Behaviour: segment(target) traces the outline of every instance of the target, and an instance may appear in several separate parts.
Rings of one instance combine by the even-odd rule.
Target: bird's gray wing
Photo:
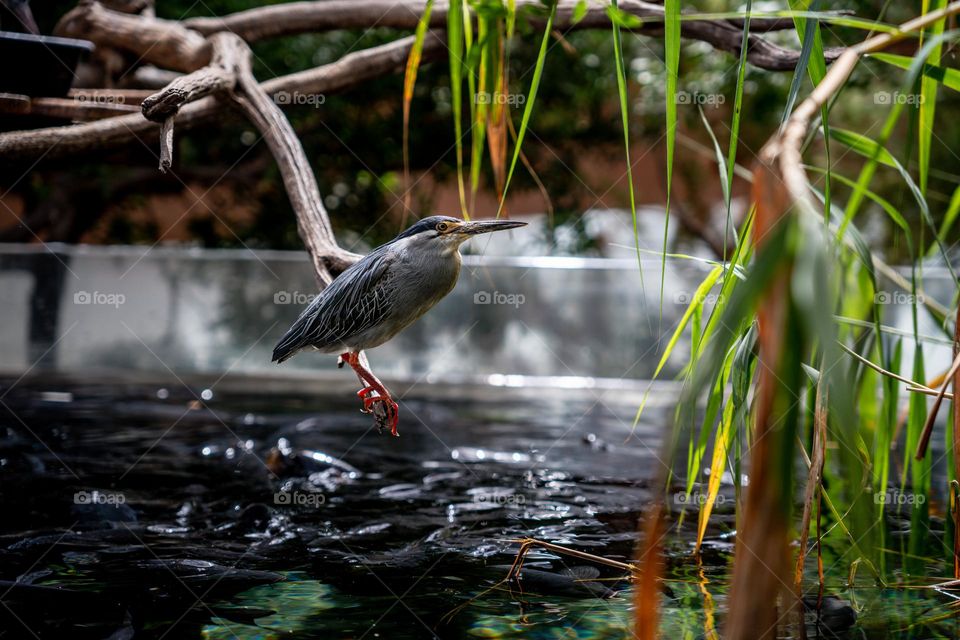
[[[318,295],[286,333],[274,349],[273,361],[281,362],[306,346],[322,348],[342,343],[380,323],[388,311],[389,275],[390,258],[385,251],[374,251],[346,270]]]

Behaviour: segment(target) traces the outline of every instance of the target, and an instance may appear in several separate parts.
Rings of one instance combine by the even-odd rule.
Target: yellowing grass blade
[[[403,127],[402,144],[404,183],[403,216],[401,227],[405,227],[407,215],[410,210],[411,199],[410,186],[409,151],[409,130],[410,108],[419,67],[422,57],[423,44],[434,0],[428,0],[423,13],[418,22],[416,30],[414,43],[409,53],[406,65],[403,90]]]
[[[500,217],[506,201],[507,192],[517,163],[520,155],[522,145],[533,110],[547,52],[549,40],[557,10],[557,5],[555,1],[550,8],[550,13],[545,28],[533,74],[530,87],[525,103],[525,107],[517,137],[516,145],[504,186],[503,196],[501,198],[496,217]]]
[[[711,461],[707,495],[705,500],[700,507],[695,553],[699,554],[702,543],[720,488],[723,474],[726,464],[726,455],[733,440],[734,430],[734,423],[733,418],[734,402],[729,402],[724,407],[723,418],[721,424],[716,433],[713,453]]]

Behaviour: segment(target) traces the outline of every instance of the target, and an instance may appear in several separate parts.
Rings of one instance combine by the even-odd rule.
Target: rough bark
[[[210,36],[216,49],[225,52],[224,62],[234,68],[237,91],[232,95],[244,113],[259,130],[278,165],[292,206],[297,215],[299,233],[307,248],[322,286],[328,285],[332,278],[357,260],[359,256],[340,248],[337,244],[312,169],[298,137],[284,114],[253,74],[250,60],[252,55],[248,45],[235,34],[224,32]]]
[[[236,59],[242,55],[242,50],[237,50],[241,44],[246,49],[247,45],[237,38],[227,38],[220,34],[216,34],[210,38],[213,51],[212,59],[209,65],[191,73],[177,78],[160,91],[149,96],[142,101],[141,108],[144,117],[155,122],[161,122],[175,115],[183,104],[194,101],[204,96],[233,89],[236,82]]]
[[[248,42],[279,36],[336,29],[384,27],[413,30],[425,8],[425,0],[366,0],[361,3],[354,0],[328,0],[287,3],[252,9],[220,17],[191,18],[183,22],[187,27],[206,34],[227,30],[234,32]],[[704,41],[727,52],[739,53],[741,46],[742,26],[733,21],[692,21],[681,24],[682,36]],[[799,59],[799,52],[777,46],[756,35],[751,35],[747,58],[753,65],[773,70],[794,69]],[[573,23],[578,0],[559,0],[554,26],[560,31],[611,27],[606,7],[601,4],[590,4],[580,21]],[[621,10],[642,19],[650,20],[635,31],[656,35],[662,34],[663,6],[638,0],[622,0],[619,4]],[[792,20],[758,20],[751,20],[751,27],[755,32],[792,28]],[[432,9],[429,25],[434,28],[445,28],[449,3],[437,2]],[[518,12],[544,8],[540,0],[516,0]],[[826,51],[828,61],[835,59],[841,50]],[[542,21],[534,15],[530,20],[535,26]]]
[[[138,140],[158,135],[159,125],[144,118],[140,112],[89,123],[24,131],[16,131],[0,134],[0,165],[29,164],[40,159],[55,159],[138,144]],[[262,83],[263,89],[270,95],[281,91],[330,94],[358,86],[371,79],[402,68],[414,38],[408,37],[387,44],[349,54],[335,62],[294,74],[279,77]],[[221,117],[223,107],[213,98],[209,96],[184,105],[176,116],[177,127],[181,130]],[[435,59],[443,52],[443,44],[434,34],[425,40],[424,59]]]
[[[177,22],[111,10],[92,0],[82,0],[78,6],[66,14],[55,27],[55,34],[63,36],[91,40],[99,47],[120,49],[136,54],[140,62],[151,63],[161,67],[190,72],[204,66],[209,62],[211,54],[210,45],[205,37]]]

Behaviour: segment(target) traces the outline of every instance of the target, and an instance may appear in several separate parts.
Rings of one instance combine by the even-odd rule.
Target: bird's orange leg
[[[340,356],[341,360],[351,366],[364,386],[357,394],[363,401],[363,410],[366,414],[372,411],[372,406],[378,402],[382,403],[386,413],[386,420],[393,436],[398,436],[399,406],[393,399],[390,393],[383,384],[373,373],[365,363],[365,358],[359,353],[346,352]]]

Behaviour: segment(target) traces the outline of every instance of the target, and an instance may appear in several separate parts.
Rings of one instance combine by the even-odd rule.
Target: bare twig
[[[920,437],[915,454],[915,460],[922,460],[926,453],[932,433],[933,429],[942,401],[947,394],[947,389],[955,382],[955,378],[960,372],[960,353],[957,353],[953,362],[950,368],[944,377],[941,387],[936,393],[934,402],[928,414],[927,419]]]
[[[908,390],[921,392],[935,395],[937,391],[925,385],[887,370],[876,364],[852,350],[841,342],[837,342],[838,346],[847,353],[855,358],[865,365],[883,375],[897,380],[906,384]]]
[[[636,565],[622,562],[555,544],[534,538],[520,538],[512,541],[520,544],[520,548],[507,576],[508,581],[520,575],[525,555],[534,547],[540,547],[550,551],[588,561],[606,565],[632,573],[637,570]]]
[[[160,132],[160,152],[159,167],[160,171],[165,173],[172,167],[173,157],[173,147],[174,117],[172,115],[162,122]]]

